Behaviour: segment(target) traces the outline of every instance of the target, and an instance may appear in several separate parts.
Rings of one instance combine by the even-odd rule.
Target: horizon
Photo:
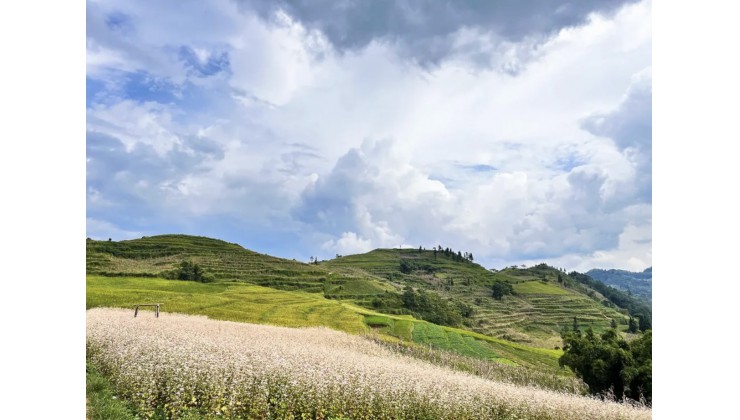
[[[200,235],[192,235],[176,233],[166,233],[160,234],[148,235],[137,238],[114,240],[115,242],[130,241],[160,236],[189,236],[198,237],[225,242],[233,245],[237,245],[246,250],[254,252],[263,255],[294,261],[305,264],[311,264],[311,262],[304,261],[269,253],[265,253],[236,242],[231,242],[218,238]],[[333,257],[317,260],[321,262],[329,261],[338,258],[364,254],[380,250],[418,250],[418,247],[404,246],[406,247],[379,247],[365,252],[348,254],[337,254]],[[561,267],[554,266],[543,261],[529,265],[516,265],[504,266],[500,268],[485,266],[475,259],[470,262],[476,264],[486,269],[499,271],[508,268],[529,268],[543,263],[553,268],[565,270],[566,272],[577,271]],[[616,271],[623,271],[636,273],[640,273],[652,268],[652,265],[640,270],[604,269],[597,268],[588,270],[581,272],[584,274],[591,270]],[[86,237],[88,239],[100,242],[107,242],[113,238],[101,239]],[[422,251],[427,251],[431,252],[435,249],[429,246],[429,248],[422,246]],[[476,254],[468,250],[459,250],[461,252],[468,252],[474,255]],[[457,252],[458,250],[452,250]]]

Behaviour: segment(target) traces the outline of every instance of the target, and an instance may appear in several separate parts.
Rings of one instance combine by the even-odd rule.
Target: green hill
[[[364,254],[347,256],[321,263],[320,266],[338,270],[347,267],[358,268],[381,278],[400,289],[406,286],[433,292],[451,301],[470,306],[474,313],[463,321],[467,328],[486,335],[548,348],[560,346],[560,332],[563,326],[571,326],[575,317],[581,327],[592,327],[597,331],[609,328],[614,318],[622,330],[626,330],[628,316],[596,291],[579,283],[563,272],[543,264],[526,269],[512,267],[496,272],[489,270],[467,259],[459,257],[457,253],[412,249],[379,249]],[[492,297],[492,287],[497,281],[511,284],[514,293],[499,300]]]
[[[183,235],[159,235],[139,239],[119,241],[105,241],[87,240],[87,273],[105,276],[156,277],[168,270],[174,269],[181,261],[191,261],[198,264],[218,281],[244,281],[259,285],[287,290],[300,290],[318,293],[330,293],[342,297],[361,298],[378,294],[390,289],[387,285],[362,272],[350,271],[338,275],[323,267],[275,257],[248,250],[239,245],[211,238]]]
[[[262,296],[277,290],[299,292],[322,303],[315,308],[295,311],[295,319],[318,312],[321,325],[331,326],[331,312],[317,309],[323,305],[351,305],[353,313],[361,314],[362,326],[386,335],[485,358],[502,358],[520,364],[533,364],[537,358],[516,356],[516,352],[527,352],[533,347],[552,349],[561,345],[560,332],[562,327],[572,325],[574,316],[582,327],[591,326],[597,330],[608,328],[613,319],[625,330],[627,317],[597,292],[573,280],[566,274],[543,264],[529,269],[509,268],[496,272],[488,270],[459,253],[410,249],[381,249],[312,264],[274,257],[248,250],[236,244],[209,238],[184,235],[160,235],[125,241],[103,241],[87,240],[87,261],[88,287],[93,282],[110,285],[111,290],[88,291],[88,306],[101,306],[112,302],[119,306],[129,305],[147,297],[162,299],[150,291],[140,295],[127,291],[130,298],[124,302],[115,299],[116,291],[113,282],[104,282],[105,278],[151,279],[149,285],[166,289],[167,282],[159,279],[185,261],[196,263],[216,282],[187,298],[197,300],[229,284],[226,290],[232,290],[239,282],[263,287],[257,295]],[[190,312],[218,316],[219,311],[229,314],[225,319],[241,319],[237,312],[259,307],[256,302],[242,301],[220,293],[219,299],[203,307],[188,307]],[[492,296],[492,288],[497,282],[509,285],[512,293],[497,299]],[[490,347],[513,342],[525,344],[512,353],[511,347],[491,351]],[[554,368],[554,355],[541,362]],[[486,348],[480,348],[471,338],[489,343]],[[270,316],[266,317],[251,321],[272,322]],[[345,331],[358,332],[356,327],[345,327]]]
[[[464,330],[436,325],[405,315],[387,315],[363,308],[348,302],[328,299],[319,294],[300,291],[288,291],[254,285],[243,282],[225,282],[203,283],[145,277],[111,277],[88,275],[86,282],[86,308],[101,307],[120,307],[133,309],[134,304],[160,303],[162,311],[206,316],[215,319],[295,327],[322,326],[356,334],[384,334],[391,337],[396,337],[408,342],[454,352],[459,354],[516,366],[521,366],[556,375],[569,375],[569,371],[560,369],[556,359],[563,353],[553,350],[541,349],[513,343]],[[142,308],[141,316],[155,316]]]

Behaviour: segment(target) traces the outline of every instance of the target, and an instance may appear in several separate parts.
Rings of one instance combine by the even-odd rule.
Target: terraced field
[[[474,305],[475,313],[468,324],[469,328],[485,335],[551,349],[562,345],[560,335],[563,326],[572,326],[574,316],[582,327],[593,327],[597,332],[610,327],[612,319],[616,320],[622,329],[626,329],[628,316],[602,304],[603,296],[593,291],[592,297],[568,288],[557,279],[566,275],[550,267],[533,267],[529,269],[508,268],[497,272],[492,272],[475,263],[454,261],[439,251],[435,257],[433,251],[420,251],[416,249],[378,249],[365,254],[346,256],[323,263],[319,266],[340,269],[346,267],[359,268],[401,287],[406,285],[433,291],[448,298]],[[512,284],[515,294],[500,300],[492,299],[491,286],[495,281],[504,281]],[[406,261],[421,267],[432,267],[410,273],[401,273],[400,261]]]
[[[329,270],[323,267],[257,253],[246,249],[236,244],[209,238],[184,235],[161,235],[126,241],[112,242],[87,240],[87,273],[108,276],[154,277],[163,271],[172,269],[182,261],[188,260],[198,264],[207,272],[220,281],[239,281],[286,290],[298,290],[315,293],[326,293],[344,299],[363,299],[392,288],[378,279],[358,270]]]
[[[469,262],[458,262],[446,256],[442,252],[438,252],[436,258],[433,251],[419,251],[415,249],[378,249],[364,254],[351,255],[323,262],[319,265],[335,269],[350,268],[363,270],[378,277],[389,280],[402,279],[422,284],[426,279],[416,276],[404,276],[399,269],[399,265],[402,260],[430,266],[437,270],[435,277],[428,276],[427,280],[434,279],[447,281],[451,280],[462,283],[491,284],[497,278],[494,274],[480,265]]]
[[[207,316],[214,319],[294,327],[326,326],[337,330],[358,334],[375,332],[435,348],[495,361],[529,367],[562,375],[570,374],[558,368],[557,359],[562,352],[529,347],[459,329],[443,327],[406,316],[385,315],[349,303],[324,298],[320,295],[297,291],[285,291],[237,282],[227,282],[204,284],[194,282],[148,278],[87,276],[87,308],[100,307],[130,308],[133,317],[133,305],[147,303],[162,303],[162,314],[173,312]],[[143,312],[141,316],[154,316],[150,313]]]
[[[162,311],[203,315],[216,319],[296,327],[323,326],[353,333],[363,333],[368,329],[363,321],[363,316],[346,304],[335,300],[324,299],[319,295],[303,292],[278,290],[255,285],[233,282],[203,284],[194,282],[146,278],[87,276],[87,308],[98,307],[116,307],[133,308],[134,304],[155,303],[162,303]]]
[[[626,315],[601,304],[603,297],[590,289],[588,297],[582,289],[569,289],[561,277],[568,277],[562,272],[544,265],[527,269],[509,268],[495,272],[468,260],[460,261],[445,253],[413,249],[380,249],[364,254],[345,256],[313,265],[257,253],[232,243],[208,238],[183,235],[161,235],[126,241],[87,241],[87,274],[111,277],[155,277],[187,260],[197,263],[218,282],[240,282],[289,291],[299,291],[373,309],[373,301],[388,291],[402,292],[405,286],[433,292],[459,303],[467,304],[475,310],[472,317],[465,319],[465,328],[488,336],[550,349],[561,346],[560,333],[562,327],[572,325],[574,315],[582,327],[592,326],[598,331],[609,327],[613,318],[626,330]],[[491,295],[491,287],[497,280],[512,283],[515,294],[496,301]],[[415,268],[410,272],[401,272],[400,265],[404,261]],[[392,313],[400,313],[404,309],[396,308]],[[411,339],[408,334],[395,336]]]

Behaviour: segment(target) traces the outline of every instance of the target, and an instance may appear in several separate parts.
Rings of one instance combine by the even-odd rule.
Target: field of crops
[[[205,315],[214,319],[238,321],[296,327],[311,326],[325,326],[353,333],[363,333],[367,328],[363,321],[363,316],[353,310],[351,305],[334,300],[325,299],[320,295],[298,291],[286,291],[237,282],[229,283],[202,283],[150,278],[87,276],[86,307],[122,307],[133,308],[133,304],[154,303],[161,303],[165,311],[189,314]]]
[[[359,337],[323,328],[295,329],[212,320],[202,317],[163,313],[158,319],[150,315],[133,318],[130,310],[94,308],[87,311],[87,349],[89,361],[110,379],[117,395],[131,402],[139,416],[251,418],[427,418],[455,419],[506,418],[571,419],[652,418],[650,410],[539,389],[499,383],[439,367],[397,354],[384,347]]]
[[[469,331],[436,325],[407,316],[386,315],[345,302],[324,298],[320,295],[298,291],[285,291],[238,282],[201,283],[150,278],[87,276],[86,307],[116,307],[133,308],[134,304],[162,302],[164,311],[207,316],[214,319],[294,327],[315,326],[324,326],[350,333],[361,334],[371,330],[404,340],[472,356],[539,369],[560,375],[567,374],[558,367],[557,359],[562,353],[558,351],[531,347],[486,336]]]

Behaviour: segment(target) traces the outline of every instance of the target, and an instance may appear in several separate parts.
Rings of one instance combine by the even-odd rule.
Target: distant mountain
[[[627,291],[651,304],[652,302],[652,266],[641,272],[632,272],[624,270],[612,269],[608,270],[598,269],[593,269],[585,273],[593,278],[601,281],[606,284],[622,290]]]

